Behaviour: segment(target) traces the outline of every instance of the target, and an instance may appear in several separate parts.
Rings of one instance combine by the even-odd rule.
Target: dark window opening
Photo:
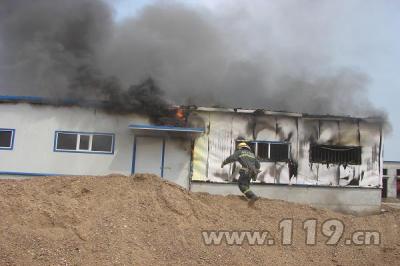
[[[62,150],[76,150],[77,138],[78,135],[77,134],[67,133],[58,133],[57,138],[57,143],[56,148]]]
[[[400,179],[397,179],[397,184],[396,182],[397,188],[397,197],[400,198]]]
[[[92,146],[92,151],[111,152],[112,150],[112,136],[108,135],[93,135]]]
[[[396,169],[396,176],[400,176],[400,169]]]
[[[11,130],[0,130],[0,148],[12,148],[12,143],[13,131]]]
[[[381,197],[383,198],[387,198],[387,178],[383,178],[382,181],[382,186]]]
[[[259,160],[268,160],[269,158],[269,144],[267,143],[258,143],[257,145],[258,147],[257,151],[258,150],[257,154],[256,154]]]
[[[312,145],[310,148],[310,162],[316,163],[331,164],[355,165],[361,165],[361,147],[355,146],[345,146],[323,145]]]
[[[383,175],[386,176],[387,174],[387,169],[384,168],[383,171]]]
[[[272,143],[274,144],[270,144],[270,160],[275,161],[286,161],[290,158],[288,158],[289,150],[289,145],[287,144],[278,144]]]
[[[88,135],[80,135],[80,139],[79,148],[81,150],[89,150],[90,138],[90,136]]]

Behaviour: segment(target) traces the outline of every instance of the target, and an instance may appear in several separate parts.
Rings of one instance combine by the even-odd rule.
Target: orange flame
[[[176,116],[179,120],[183,120],[185,116],[184,112],[181,108],[177,108],[176,112]]]

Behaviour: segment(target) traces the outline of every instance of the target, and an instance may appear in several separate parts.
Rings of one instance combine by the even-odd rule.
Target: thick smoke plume
[[[321,1],[254,1],[252,6],[246,1],[213,9],[188,6],[170,1],[157,3],[146,7],[135,16],[116,22],[113,16],[113,11],[107,3],[100,0],[0,0],[0,93],[5,94],[23,94],[47,96],[109,99],[134,111],[146,108],[146,112],[163,111],[169,103],[273,109],[327,114],[371,115],[377,113],[366,96],[369,77],[355,69],[335,67],[330,57],[329,40],[332,19],[335,15],[328,3]],[[158,87],[162,88],[168,101],[162,99],[163,93]]]
[[[120,113],[132,112],[149,115],[152,121],[156,123],[163,123],[162,118],[173,116],[173,108],[171,111],[170,104],[164,98],[164,92],[158,86],[152,78],[148,78],[136,85],[130,85],[127,89],[123,89],[118,79],[112,76],[105,76],[98,70],[91,66],[86,65],[78,68],[69,86],[71,93],[73,93],[72,97],[78,97],[80,93],[81,98],[86,98],[89,96],[96,98],[102,97],[105,101],[104,108],[111,112]]]

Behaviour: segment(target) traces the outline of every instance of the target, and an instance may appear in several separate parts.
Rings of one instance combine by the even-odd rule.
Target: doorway
[[[188,188],[189,184],[190,163],[191,157],[191,140],[189,139],[168,137],[150,136],[136,136],[134,139],[134,145],[132,163],[132,174],[137,173],[146,173],[155,174],[165,179],[175,183],[183,187]]]
[[[382,198],[387,198],[387,178],[383,178],[382,181],[382,185],[383,183],[382,188],[382,195],[381,193]]]

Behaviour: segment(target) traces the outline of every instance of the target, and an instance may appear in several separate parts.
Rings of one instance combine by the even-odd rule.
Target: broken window
[[[288,157],[289,153],[289,145],[285,143],[271,143],[270,146],[270,155],[269,159],[273,161],[286,161],[290,158]]]
[[[12,149],[13,147],[13,145],[14,129],[0,129],[0,149]]]
[[[269,143],[257,143],[257,152],[256,156],[257,156],[259,160],[268,160],[269,158]]]
[[[290,147],[289,149],[290,143],[280,142],[257,141],[249,141],[237,140],[236,145],[240,142],[245,142],[250,146],[252,150],[260,161],[272,161],[274,162],[281,161],[285,162],[289,160],[289,155]]]
[[[332,164],[355,165],[361,165],[361,147],[357,146],[346,146],[324,145],[311,145],[310,150],[310,162],[315,163]]]
[[[56,141],[55,150],[58,151],[88,152],[99,153],[113,153],[114,147],[114,135],[112,134],[85,133],[65,132],[56,132]]]

